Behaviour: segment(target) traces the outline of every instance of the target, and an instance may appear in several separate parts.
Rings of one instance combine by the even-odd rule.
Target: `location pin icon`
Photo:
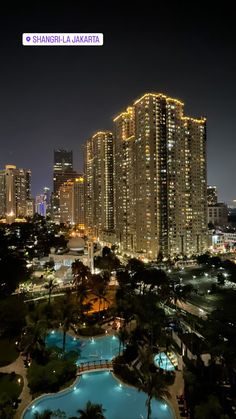
[[[28,36],[25,38],[27,39],[25,40],[29,42],[31,38]]]

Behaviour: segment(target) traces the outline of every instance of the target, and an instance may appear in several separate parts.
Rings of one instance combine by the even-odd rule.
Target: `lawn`
[[[18,398],[21,393],[23,386],[23,380],[21,376],[14,373],[9,374],[1,373],[0,374],[0,394],[6,393],[12,400],[17,400]]]
[[[17,351],[15,343],[11,342],[8,341],[10,340],[5,339],[1,339],[0,342],[0,367],[5,366],[11,363],[18,358],[19,354],[19,352]]]

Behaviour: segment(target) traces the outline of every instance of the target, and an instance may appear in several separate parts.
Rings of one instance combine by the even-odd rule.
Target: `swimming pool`
[[[154,364],[160,368],[164,370],[170,371],[174,371],[175,370],[175,366],[174,366],[169,358],[165,353],[166,352],[161,352],[156,355],[155,354],[154,360]]]
[[[83,374],[77,379],[72,388],[63,391],[54,395],[43,396],[32,403],[24,414],[23,419],[34,419],[34,413],[38,412],[41,413],[44,409],[49,409],[53,410],[60,409],[66,413],[67,417],[76,415],[78,409],[84,408],[88,400],[94,403],[102,404],[104,409],[106,409],[104,414],[107,419],[145,419],[147,414],[147,409],[145,404],[147,396],[144,392],[139,392],[134,388],[122,384],[108,371],[102,372],[92,372]],[[154,400],[152,402],[152,419],[175,419],[170,407],[167,403]]]
[[[108,335],[96,338],[77,338],[67,334],[66,337],[66,352],[73,351],[78,351],[78,356],[77,365],[81,365],[79,364],[92,361],[95,362],[100,362],[100,360],[110,360],[116,356],[119,352],[119,339],[115,336]],[[62,348],[63,338],[63,333],[59,331],[51,331],[46,338],[46,345],[49,347],[57,347]]]

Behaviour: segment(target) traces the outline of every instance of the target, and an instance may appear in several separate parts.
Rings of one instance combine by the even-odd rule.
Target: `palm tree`
[[[190,284],[185,285],[183,286],[174,284],[172,288],[171,293],[172,300],[175,306],[176,306],[182,303],[185,303],[190,295],[193,291],[194,287]]]
[[[101,306],[103,302],[103,309],[105,309],[105,303],[109,304],[109,301],[106,296],[107,290],[106,286],[103,286],[101,283],[100,285],[97,289],[93,291],[93,293],[95,297],[93,300],[94,301],[98,301],[99,303],[99,310],[98,308],[99,314],[99,318],[100,316]]]
[[[146,402],[147,410],[147,419],[149,419],[151,414],[151,402],[153,398],[164,400],[170,397],[170,393],[168,390],[166,383],[164,381],[162,376],[161,376],[156,372],[146,372],[139,370],[138,390],[147,393],[147,398]]]
[[[97,256],[94,261],[95,263],[95,267],[99,268],[105,275],[106,275],[108,283],[110,281],[111,273],[114,269],[115,270],[120,267],[120,262],[118,258],[116,256],[111,250],[111,249],[105,246],[102,252],[102,256]]]
[[[53,412],[51,410],[47,409],[45,410],[41,413],[37,412],[34,413],[34,419],[51,419]]]
[[[83,284],[87,284],[91,275],[91,273],[89,267],[86,266],[78,259],[74,261],[71,266],[74,279],[73,278],[73,283],[76,287],[77,288],[81,283]]]
[[[43,354],[45,351],[45,339],[47,331],[47,325],[45,321],[46,320],[39,320],[34,323],[32,322],[27,325],[22,336],[21,345],[23,351],[26,355],[27,359],[35,354]]]
[[[82,283],[77,286],[77,300],[80,306],[82,306],[84,302],[84,300],[86,300],[88,296],[88,286]]]
[[[69,419],[105,419],[105,418],[104,414],[105,410],[102,406],[102,404],[97,404],[93,403],[90,401],[88,401],[85,408],[77,410],[78,414],[79,412],[79,416],[78,418],[74,417]]]
[[[120,356],[121,346],[122,345],[124,351],[124,347],[127,340],[128,340],[129,334],[125,327],[121,327],[123,328],[120,328],[118,332],[119,344],[119,354]]]
[[[51,295],[53,290],[57,287],[57,283],[55,282],[55,278],[50,278],[46,284],[45,283],[44,288],[48,290],[48,298],[49,296],[48,302],[50,306],[51,299]]]
[[[141,365],[140,369],[136,369],[138,380],[137,387],[138,385],[138,390],[147,393],[147,398],[146,402],[147,410],[147,419],[150,419],[151,411],[151,402],[153,398],[164,400],[170,397],[170,393],[167,385],[165,381],[164,382],[164,377],[159,374],[155,371],[151,370],[150,366],[152,365],[153,357],[152,351],[148,348],[144,349],[139,347],[139,357],[142,365]]]
[[[66,415],[65,412],[61,411],[60,409],[53,411],[49,409],[47,409],[42,412],[41,413],[37,412],[34,413],[34,419],[51,419],[52,417],[56,417],[62,419],[66,419]]]
[[[66,342],[66,334],[70,328],[74,330],[74,324],[76,320],[76,313],[77,311],[71,300],[70,296],[68,295],[63,300],[61,304],[60,304],[58,316],[62,328],[63,334],[63,343],[62,348],[64,353],[65,352]]]

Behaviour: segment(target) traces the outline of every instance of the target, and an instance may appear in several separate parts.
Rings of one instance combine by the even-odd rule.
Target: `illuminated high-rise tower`
[[[59,189],[61,185],[65,182],[70,179],[74,179],[78,174],[73,170],[73,153],[74,152],[62,149],[54,150],[54,155],[53,178],[53,200],[52,198],[53,206],[53,215],[54,221],[60,221],[60,206]]]
[[[5,176],[5,170],[0,170],[0,219],[5,219],[6,205],[6,193]]]
[[[13,165],[7,165],[5,171],[5,214],[7,222],[11,223],[17,218],[22,218],[28,216],[28,206],[29,202],[32,202],[31,193],[31,171],[27,169],[18,169]]]
[[[114,201],[113,178],[113,136],[111,132],[105,131],[99,131],[92,136],[86,143],[84,147],[85,192],[85,201],[86,209],[85,213],[86,227],[88,233],[93,235],[97,238],[103,238],[114,231]]]
[[[78,229],[82,232],[84,231],[84,179],[83,175],[77,174],[77,178],[66,181],[62,184],[59,189],[60,203],[60,222],[76,225]]]
[[[206,188],[206,122],[204,118],[197,119],[184,116],[184,103],[178,100],[161,94],[146,94],[114,119],[115,143],[115,226],[117,237],[122,250],[137,253],[142,253],[150,259],[155,259],[160,252],[167,257],[182,254],[188,254],[199,253],[207,249],[207,211]]]
[[[135,183],[134,180],[136,175],[135,170],[135,140],[134,129],[135,125],[134,116],[134,107],[128,107],[127,111],[123,112],[115,118],[114,131],[114,136],[115,140],[114,145],[115,165],[114,163],[115,195],[115,199],[114,203],[115,211],[115,229],[117,238],[122,250],[127,251],[132,251],[135,246],[135,212],[136,204],[134,187]]]

